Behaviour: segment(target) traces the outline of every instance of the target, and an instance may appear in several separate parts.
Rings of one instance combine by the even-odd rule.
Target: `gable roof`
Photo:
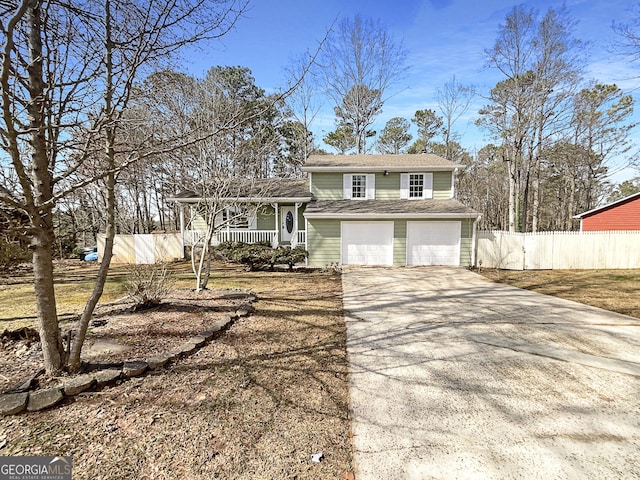
[[[637,199],[635,198],[640,198],[640,192],[636,192],[638,193],[633,194],[621,199],[602,206],[574,216],[573,218],[580,219],[600,212],[608,209],[613,208],[628,202]]]
[[[434,154],[426,154],[399,154],[377,155],[313,155],[309,157],[301,170],[310,172],[319,171],[348,171],[352,172],[359,171],[406,171],[439,170],[451,171],[462,167],[461,165]]]
[[[480,216],[477,212],[456,200],[450,199],[431,199],[427,200],[320,200],[309,203],[303,216],[314,218],[349,218],[372,218],[395,217],[401,216],[405,218],[476,218]]]
[[[311,200],[312,196],[309,187],[309,183],[307,179],[273,178],[270,179],[243,180],[234,180],[233,185],[225,186],[225,192],[219,197],[236,201],[258,201],[262,202],[279,201],[290,201],[307,202]],[[190,190],[184,190],[168,200],[184,203],[196,203],[203,200],[202,195]]]

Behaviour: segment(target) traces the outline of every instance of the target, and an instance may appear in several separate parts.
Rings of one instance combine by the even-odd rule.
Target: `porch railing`
[[[299,246],[306,247],[306,230],[300,230],[297,232],[295,244],[294,246]]]
[[[251,244],[265,242],[277,247],[277,231],[273,230],[226,229],[222,229],[214,234],[211,243],[214,246],[227,241],[248,243]],[[196,230],[186,230],[184,233],[184,246],[192,246],[203,241],[207,232]],[[306,247],[306,231],[295,231],[291,244],[292,247],[299,246]]]
[[[223,242],[229,241],[247,243],[251,244],[265,242],[272,244],[275,242],[277,233],[275,230],[258,230],[236,229],[232,229],[228,230],[222,230],[217,233],[212,243],[216,245]]]
[[[259,230],[237,229],[226,229],[215,232],[210,243],[214,246],[227,241],[248,243],[250,244],[264,242],[271,244],[276,243],[277,233],[275,230]],[[184,231],[184,245],[191,246],[197,243],[202,242],[206,235],[206,231],[190,230]]]

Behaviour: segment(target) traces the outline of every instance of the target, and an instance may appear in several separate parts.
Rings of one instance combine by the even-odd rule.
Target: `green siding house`
[[[321,267],[332,264],[387,265],[447,265],[468,266],[474,263],[475,225],[481,215],[454,199],[454,177],[459,165],[432,154],[403,154],[399,155],[319,155],[309,157],[302,170],[308,174],[305,180],[275,179],[264,181],[270,183],[269,192],[263,187],[250,194],[237,194],[235,203],[255,207],[246,209],[242,222],[232,227],[228,220],[216,233],[214,240],[269,241],[273,244],[300,245],[309,251],[308,265]],[[182,221],[185,242],[194,237],[193,226],[202,227],[202,219],[198,220],[197,196],[191,192],[177,196],[175,200],[191,206],[188,224]]]

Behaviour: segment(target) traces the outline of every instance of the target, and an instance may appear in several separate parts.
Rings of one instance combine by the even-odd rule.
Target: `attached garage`
[[[476,212],[452,199],[445,200],[430,199],[426,200],[353,200],[313,201],[307,207],[304,214],[307,230],[307,248],[309,252],[309,265],[321,267],[336,264],[399,266],[414,265],[438,265],[467,266],[473,264],[474,254],[475,222],[479,216]]]
[[[342,263],[354,265],[393,265],[394,221],[379,222],[353,221],[355,222],[341,222],[342,256]]]
[[[408,221],[407,226],[407,265],[449,265],[456,266],[460,265],[461,227],[461,221]]]

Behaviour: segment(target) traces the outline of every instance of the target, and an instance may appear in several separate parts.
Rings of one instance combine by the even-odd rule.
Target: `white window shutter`
[[[343,174],[343,199],[351,199],[352,197],[352,175],[350,174]]]
[[[433,173],[425,173],[423,177],[424,179],[423,194],[423,198],[428,199],[434,198],[433,197]]]
[[[375,174],[367,174],[366,177],[366,199],[375,199]]]
[[[409,197],[409,174],[407,173],[402,173],[400,177],[400,199],[408,199]]]

